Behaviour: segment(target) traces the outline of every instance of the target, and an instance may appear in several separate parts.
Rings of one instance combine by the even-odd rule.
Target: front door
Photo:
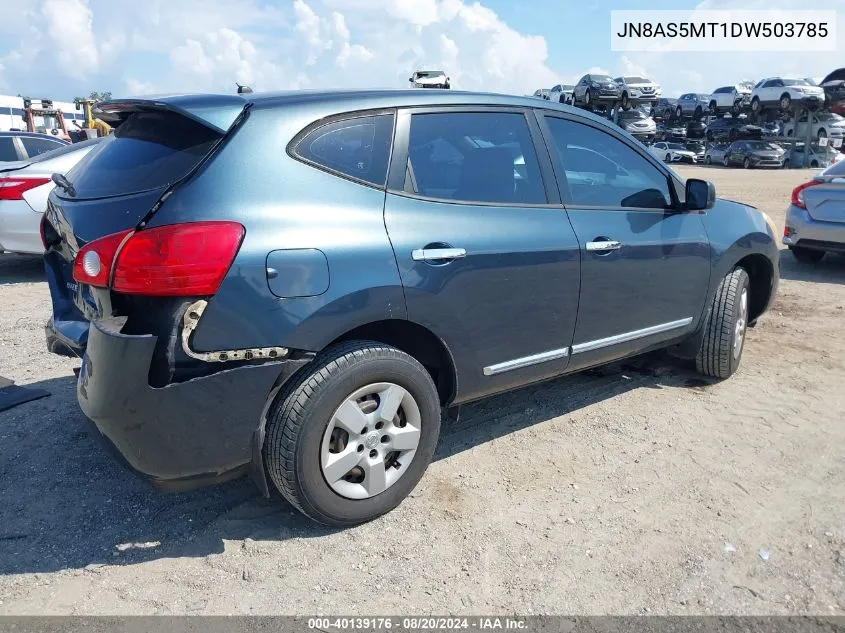
[[[618,136],[593,125],[566,117],[545,116],[546,130],[562,190],[561,195],[582,249],[581,295],[569,370],[574,370],[628,355],[693,331],[702,313],[710,276],[710,247],[700,214],[677,211],[669,181],[669,172],[646,154]]]
[[[554,186],[548,153],[536,151],[535,142],[542,142],[536,120],[521,109],[441,108],[400,111],[385,207],[385,221],[405,291],[409,319],[432,330],[449,348],[457,369],[458,401],[476,398],[519,384],[562,373],[566,368],[577,315],[580,268],[579,246]]]

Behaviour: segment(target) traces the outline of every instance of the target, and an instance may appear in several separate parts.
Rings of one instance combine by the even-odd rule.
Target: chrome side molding
[[[692,323],[693,317],[686,318],[612,336],[578,344],[572,346],[572,355],[582,353],[622,343],[684,327]]]
[[[483,375],[491,376],[525,367],[566,357],[570,354],[575,354],[587,352],[678,329],[688,326],[693,322],[692,316],[682,319],[608,337],[574,345],[570,347],[556,349],[495,364],[483,368]]]

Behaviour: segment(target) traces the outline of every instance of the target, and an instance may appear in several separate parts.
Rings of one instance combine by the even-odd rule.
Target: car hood
[[[696,153],[689,150],[679,150],[671,149],[667,151],[669,151],[675,154],[686,156],[695,157]]]

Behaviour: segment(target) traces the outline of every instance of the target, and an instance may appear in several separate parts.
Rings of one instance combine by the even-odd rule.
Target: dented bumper
[[[148,375],[157,337],[151,335],[122,335],[117,324],[94,322],[90,327],[86,350],[77,385],[78,401],[84,413],[96,426],[99,432],[132,469],[158,487],[178,490],[206,485],[250,473],[256,476],[260,487],[265,488],[261,460],[261,446],[263,442],[263,420],[272,397],[285,381],[309,359],[290,360],[224,369],[213,374],[158,388],[149,386]]]

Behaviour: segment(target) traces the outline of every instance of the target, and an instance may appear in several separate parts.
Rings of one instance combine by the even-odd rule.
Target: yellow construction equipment
[[[96,103],[94,100],[77,98],[74,102],[77,110],[82,110],[84,115],[84,122],[83,129],[91,130],[95,131],[96,136],[106,136],[111,132],[112,128],[107,123],[100,119],[95,117],[93,111]]]

